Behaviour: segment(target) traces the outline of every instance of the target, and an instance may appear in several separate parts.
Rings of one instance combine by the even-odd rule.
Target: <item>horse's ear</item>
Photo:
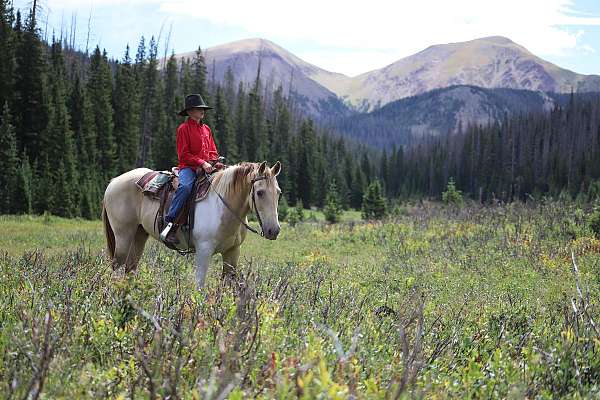
[[[281,171],[281,165],[280,161],[277,161],[271,169],[271,173],[273,177],[276,177]]]
[[[263,175],[265,171],[266,167],[266,161],[263,161],[260,165],[258,170],[258,174],[261,175]]]

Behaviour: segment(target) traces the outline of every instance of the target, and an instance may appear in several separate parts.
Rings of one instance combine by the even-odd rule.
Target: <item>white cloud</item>
[[[327,69],[354,75],[378,68],[435,44],[463,41],[493,35],[506,36],[543,58],[578,54],[584,56],[596,51],[594,43],[585,43],[579,27],[600,26],[600,16],[579,12],[572,0],[418,0],[414,1],[400,0],[393,1],[379,0],[307,0],[299,1],[277,0],[220,0],[208,3],[195,0],[127,0],[127,7],[151,4],[159,13],[140,15],[154,25],[164,20],[165,15],[173,17],[177,29],[177,16],[196,17],[199,23],[208,22],[224,28],[247,32],[248,37],[265,37],[287,48],[306,60]],[[68,20],[71,12],[96,15],[96,10],[114,9],[117,13],[123,0],[48,0],[43,3],[46,13],[61,14]],[[14,0],[17,6],[27,4],[27,0]]]
[[[190,15],[213,23],[242,29],[255,36],[261,36],[281,43],[287,41],[305,41],[315,43],[326,48],[357,49],[355,55],[381,61],[386,59],[386,54],[394,55],[389,61],[417,52],[432,44],[462,41],[486,36],[499,35],[508,37],[540,56],[559,55],[578,47],[578,33],[567,30],[560,25],[600,25],[600,18],[577,13],[571,0],[508,0],[500,1],[464,0],[442,1],[431,0],[407,1],[306,0],[300,1],[264,0],[246,1],[224,0],[208,3],[200,3],[196,0],[164,0],[159,3],[161,11],[174,15]],[[334,52],[343,59],[355,60],[354,64],[339,63],[338,71],[354,74],[365,71],[363,67],[373,63],[363,60],[358,63],[350,51]],[[326,53],[322,52],[322,64],[334,64],[334,60],[327,61]],[[317,59],[318,52],[311,55]]]

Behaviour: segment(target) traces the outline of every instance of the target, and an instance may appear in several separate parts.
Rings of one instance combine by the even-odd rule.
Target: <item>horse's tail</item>
[[[102,207],[102,217],[104,229],[107,245],[107,247],[111,260],[114,259],[115,253],[115,237],[103,202]]]

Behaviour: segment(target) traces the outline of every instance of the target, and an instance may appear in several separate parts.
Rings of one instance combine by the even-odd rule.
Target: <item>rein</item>
[[[255,197],[254,184],[258,181],[268,179],[265,175],[261,175],[263,176],[256,177],[251,180],[252,190],[251,188],[252,198],[252,207],[257,217],[261,231],[259,232],[253,228],[249,225],[237,215],[220,193],[213,190],[221,200],[226,207],[246,229],[264,238],[264,233],[262,225],[262,220],[259,212],[256,206]]]

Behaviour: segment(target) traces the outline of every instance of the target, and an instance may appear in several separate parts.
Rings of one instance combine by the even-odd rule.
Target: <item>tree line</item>
[[[562,194],[574,197],[580,195],[585,196],[592,191],[596,191],[600,177],[600,94],[571,94],[568,102],[564,106],[558,105],[549,112],[523,113],[484,125],[471,125],[457,133],[428,139],[409,147],[401,147],[385,153],[381,156],[379,172],[385,184],[388,196],[401,198],[428,197],[440,198],[452,177],[457,188],[472,198],[483,202],[525,200],[543,195],[557,196]]]
[[[221,83],[211,79],[200,47],[191,59],[178,59],[174,56],[158,58],[158,40],[141,38],[134,55],[128,45],[121,60],[112,60],[98,46],[89,54],[77,50],[64,38],[54,38],[48,43],[42,40],[33,11],[23,20],[19,11],[14,11],[9,0],[0,0],[0,189],[0,213],[50,213],[67,217],[99,218],[103,190],[111,178],[139,166],[166,170],[177,163],[175,140],[176,127],[184,120],[177,115],[186,94],[199,92],[214,109],[207,113],[206,121],[211,128],[220,153],[232,164],[241,161],[281,161],[284,169],[279,178],[286,202],[304,207],[328,207],[329,212],[348,208],[361,209],[366,198],[370,206],[364,215],[380,214],[385,209],[380,197],[391,199],[440,198],[452,177],[457,189],[480,201],[526,199],[531,195],[568,193],[573,196],[590,191],[600,177],[600,95],[571,95],[569,101],[548,113],[528,113],[506,118],[486,125],[471,125],[454,134],[430,137],[410,145],[393,147],[379,153],[339,137],[314,123],[303,114],[302,107],[284,94],[282,88],[270,91],[262,84],[260,65],[254,82],[238,82],[230,69]]]
[[[33,8],[24,20],[19,10],[14,10],[9,0],[0,0],[0,142],[0,213],[42,213],[47,211],[59,216],[93,218],[99,217],[103,191],[111,178],[139,166],[163,170],[177,164],[175,140],[176,128],[184,119],[176,114],[183,106],[184,95],[199,92],[214,109],[208,112],[205,121],[211,128],[220,153],[232,164],[241,161],[281,161],[284,168],[279,181],[288,203],[306,206],[324,206],[328,187],[335,186],[342,207],[360,208],[368,182],[378,177],[372,152],[328,133],[303,115],[301,107],[284,95],[282,87],[270,93],[263,85],[259,66],[254,83],[237,82],[230,69],[222,83],[208,77],[206,62],[200,47],[191,59],[177,59],[173,54],[165,60],[158,56],[158,42],[154,37],[148,42],[142,37],[134,54],[127,45],[122,60],[113,60],[97,46],[90,54],[76,50],[66,39],[53,37],[48,43],[42,40]]]

